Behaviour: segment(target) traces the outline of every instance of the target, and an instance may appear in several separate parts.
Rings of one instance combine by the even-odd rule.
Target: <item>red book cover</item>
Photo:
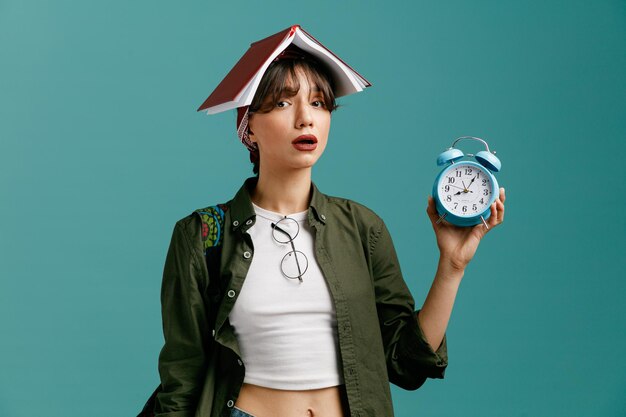
[[[259,70],[267,59],[286,38],[293,35],[297,26],[295,25],[259,41],[254,42],[247,51],[217,87],[198,109],[199,111],[234,100],[240,94],[243,89]]]

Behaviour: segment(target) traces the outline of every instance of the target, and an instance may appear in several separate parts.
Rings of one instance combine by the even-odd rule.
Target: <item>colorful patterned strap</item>
[[[224,220],[225,218],[225,213],[229,207],[223,204],[219,204],[214,206],[210,206],[205,208],[194,211],[199,214],[202,222],[202,237],[204,244],[205,255],[208,248],[218,246],[222,244]]]

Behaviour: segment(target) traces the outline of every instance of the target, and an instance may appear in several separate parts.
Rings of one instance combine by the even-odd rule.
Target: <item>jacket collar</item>
[[[328,198],[325,194],[321,193],[315,185],[314,183],[311,183],[311,191],[312,195],[310,204],[308,220],[311,225],[320,224],[325,225],[327,220],[326,213],[327,212]]]
[[[250,195],[257,182],[257,177],[251,177],[246,180],[233,199],[230,206],[231,218],[231,227],[235,230],[241,228],[244,232],[255,223],[256,215],[252,203]],[[309,223],[313,226],[317,224],[325,225],[327,218],[325,214],[328,202],[327,196],[320,192],[315,185],[311,182],[311,198],[308,216]]]

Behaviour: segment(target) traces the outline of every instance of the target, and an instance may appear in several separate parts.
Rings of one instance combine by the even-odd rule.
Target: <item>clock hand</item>
[[[471,191],[467,188],[469,187],[467,185],[466,187],[463,180],[462,183],[465,188],[463,189],[463,193],[467,193],[469,192],[473,193],[473,191]],[[473,178],[472,181],[468,184],[472,185],[471,184],[474,180]]]
[[[449,186],[463,190],[463,188],[459,187],[454,185],[448,184]]]
[[[468,190],[469,188],[475,180],[476,179],[478,175],[476,177],[472,178],[472,179],[469,184],[468,186]]]
[[[469,193],[473,193],[473,191],[469,190],[464,190],[460,191],[457,191],[459,192],[452,194],[456,196],[457,195],[463,194],[469,192]]]

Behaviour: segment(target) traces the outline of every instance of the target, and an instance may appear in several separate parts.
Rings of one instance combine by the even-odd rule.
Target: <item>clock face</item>
[[[440,178],[437,188],[439,200],[446,210],[459,217],[471,217],[476,216],[484,212],[489,206],[492,200],[492,196],[493,184],[487,170],[476,165],[460,162],[452,165]]]

